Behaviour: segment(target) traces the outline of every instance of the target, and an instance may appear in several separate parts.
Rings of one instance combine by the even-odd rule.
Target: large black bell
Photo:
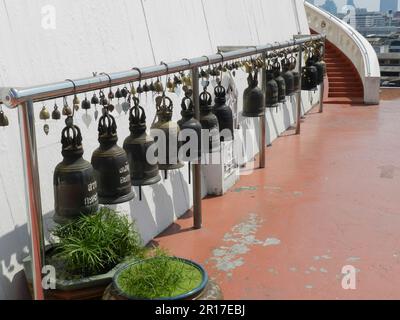
[[[264,108],[265,103],[264,95],[262,91],[258,86],[258,80],[257,78],[258,74],[258,70],[253,73],[255,74],[249,73],[248,79],[248,86],[245,90],[243,96],[243,114],[242,112],[243,117],[259,117],[263,115],[265,111]]]
[[[317,53],[315,53],[311,59],[313,66],[315,66],[317,70],[317,81],[318,85],[322,84],[324,81],[324,80],[326,73],[326,65],[324,61],[322,61],[322,57],[320,55],[318,51]]]
[[[127,154],[130,168],[131,180],[132,186],[143,186],[157,184],[161,179],[159,172],[159,168],[157,163],[154,164],[148,161],[147,154],[148,150],[155,144],[154,139],[146,133],[146,117],[144,109],[139,104],[139,98],[133,98],[134,105],[130,110],[130,115],[129,119],[130,123],[130,135],[125,139],[123,147]]]
[[[282,76],[285,80],[286,94],[287,96],[291,96],[295,93],[294,86],[294,77],[293,73],[290,68],[291,66],[290,62],[288,58],[284,58],[282,62],[282,71],[283,69]]]
[[[114,117],[110,115],[106,107],[103,111],[103,116],[99,119],[99,123],[98,127],[100,147],[94,151],[91,161],[93,167],[95,171],[95,175],[98,185],[98,189],[99,203],[107,205],[117,204],[127,202],[133,199],[135,195],[132,189],[128,158],[125,150],[117,145],[118,138],[117,133],[117,126]]]
[[[278,85],[278,100],[281,104],[282,103],[286,101],[286,83],[281,73],[281,67],[280,63],[276,60],[274,64],[273,63],[273,67],[275,78],[275,80]]]
[[[210,93],[206,89],[201,93],[199,98],[200,108],[200,122],[202,126],[202,129],[208,131],[209,139],[202,139],[203,143],[203,151],[206,153],[215,153],[221,151],[220,138],[220,134],[218,118],[216,116],[213,112],[212,101],[212,97]],[[208,152],[205,151],[208,150]]]
[[[215,97],[215,101],[214,99],[215,104],[213,108],[213,112],[216,116],[218,120],[220,133],[220,141],[232,141],[234,138],[234,130],[233,117],[233,113],[230,107],[226,105],[226,91],[224,87],[220,83],[214,88]]]
[[[180,162],[179,155],[180,144],[179,137],[180,130],[178,124],[172,120],[173,112],[173,101],[168,97],[164,95],[156,98],[157,117],[158,121],[151,126],[151,133],[158,146],[158,151],[159,169],[165,171],[175,170],[183,167],[184,165]]]
[[[267,68],[266,73],[266,87],[265,102],[266,108],[276,108],[279,102],[278,92],[278,85],[276,81],[275,80],[274,72],[271,68]]]
[[[73,124],[73,119],[70,115],[66,120],[66,127],[63,129],[61,138],[63,161],[57,165],[54,174],[54,187],[55,209],[54,222],[61,224],[65,224],[70,222],[82,215],[86,215],[96,213],[98,209],[98,204],[97,183],[92,165],[82,158],[84,152],[82,146],[82,136],[79,127]]]
[[[187,149],[185,156],[187,161],[192,162],[199,160],[201,158],[202,134],[202,128],[201,124],[195,117],[193,100],[189,96],[185,96],[182,101],[181,107],[182,109],[181,114],[182,118],[178,122],[182,135],[187,135],[186,139],[182,142],[181,147],[183,150],[187,145]],[[195,150],[190,148],[191,137],[196,137],[197,143],[197,149]]]
[[[313,61],[309,59],[308,59],[305,67],[302,68],[302,90],[309,91],[313,91],[317,90],[318,80],[318,73],[317,68],[313,65]]]

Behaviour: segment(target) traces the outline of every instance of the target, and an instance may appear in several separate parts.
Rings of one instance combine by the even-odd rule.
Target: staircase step
[[[339,93],[341,92],[337,93],[338,92],[331,93],[330,91],[329,96],[330,97],[347,97],[349,98],[362,97],[362,93]]]
[[[325,100],[324,101],[325,104],[340,104],[338,105],[345,104],[363,104],[364,102],[363,98],[357,98],[341,97],[343,98],[337,97],[333,97]]]

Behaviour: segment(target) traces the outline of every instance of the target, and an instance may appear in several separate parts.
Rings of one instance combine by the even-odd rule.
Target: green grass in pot
[[[97,214],[88,216],[82,216],[77,220],[65,226],[58,226],[52,231],[52,235],[58,238],[55,249],[52,254],[49,260],[54,262],[55,265],[62,265],[65,270],[66,274],[72,278],[76,275],[87,277],[102,274],[109,271],[129,257],[134,257],[139,259],[143,258],[145,254],[141,238],[133,223],[129,221],[127,217],[120,215],[115,211],[104,207]]]
[[[176,258],[173,258],[164,253],[157,253],[155,257],[146,260],[140,263],[135,264],[121,272],[117,280],[119,288],[125,295],[142,299],[148,299],[171,298],[179,296],[190,292],[200,286],[202,282],[202,274],[199,269]]]

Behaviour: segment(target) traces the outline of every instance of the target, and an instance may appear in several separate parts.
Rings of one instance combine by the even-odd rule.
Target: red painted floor
[[[222,197],[203,200],[204,226],[203,230],[191,230],[192,220],[189,214],[155,240],[159,245],[168,248],[172,254],[193,259],[203,264],[209,273],[221,286],[226,299],[400,299],[400,91],[388,91],[383,94],[381,106],[362,106],[328,105],[322,115],[311,111],[302,125],[302,132],[300,136],[293,135],[289,132],[275,142],[267,151],[267,169],[256,171],[252,176],[243,176],[235,188]],[[343,290],[341,268],[346,265],[352,265],[356,270],[356,290]]]

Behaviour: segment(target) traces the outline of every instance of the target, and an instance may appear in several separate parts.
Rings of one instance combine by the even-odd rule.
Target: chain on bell
[[[200,159],[201,155],[202,127],[200,122],[196,118],[195,120],[194,107],[193,101],[190,97],[189,92],[183,99],[181,105],[182,110],[181,113],[182,118],[178,122],[181,132],[192,130],[192,134],[182,142],[181,148],[183,148],[190,143],[190,137],[196,136],[197,142],[197,150],[193,150],[189,148],[188,149],[185,156],[188,161],[195,161]]]
[[[61,138],[63,161],[57,165],[54,174],[55,215],[54,216],[54,222],[61,224],[65,224],[77,218],[82,215],[94,214],[98,209],[98,204],[97,183],[92,165],[82,158],[84,151],[82,145],[82,136],[79,127],[73,124],[73,119],[70,115],[66,120],[66,127],[63,129]]]
[[[245,89],[243,97],[243,114],[242,112],[243,117],[259,117],[263,115],[265,111],[264,106],[265,99],[262,90],[258,86],[258,71],[255,71],[254,74],[250,72],[248,78],[248,87]]]
[[[156,98],[157,116],[158,120],[151,128],[151,133],[158,146],[159,170],[168,171],[182,168],[184,166],[179,159],[179,151],[180,147],[179,134],[180,130],[178,124],[172,120],[173,110],[173,101],[168,97],[164,95]],[[160,140],[159,134],[163,134],[163,139]]]
[[[102,117],[100,117],[98,127],[100,147],[94,151],[91,162],[94,169],[95,175],[98,185],[98,189],[99,203],[109,205],[127,202],[134,198],[134,193],[132,190],[131,179],[127,154],[124,149],[120,148],[117,144],[118,139],[117,132],[117,126],[114,117],[110,115],[106,108]]]
[[[265,100],[265,104],[266,108],[276,108],[279,102],[278,89],[278,85],[276,81],[275,80],[274,71],[271,67],[271,65],[268,65],[266,71],[266,87]]]
[[[130,110],[130,115],[129,119],[130,123],[130,135],[125,139],[123,148],[127,152],[132,183],[133,186],[143,186],[157,184],[161,179],[159,172],[159,168],[157,163],[153,164],[150,163],[147,158],[147,152],[155,143],[153,138],[146,133],[146,115],[144,109],[139,104],[139,99],[136,97],[133,98],[134,105]]]
[[[211,94],[207,91],[205,86],[203,93],[201,93],[199,98],[200,108],[200,121],[203,130],[207,130],[209,135],[209,139],[202,139],[203,146],[203,150],[207,150],[209,151],[204,153],[215,153],[221,151],[220,140],[220,134],[218,118],[216,116],[213,112],[212,103],[212,98]]]
[[[276,83],[277,81],[278,87],[278,99],[279,103],[284,103],[286,100],[286,84],[285,80],[282,75],[281,70],[281,64],[276,60],[273,65],[273,67],[275,78]]]
[[[213,112],[216,116],[218,120],[221,137],[220,140],[223,141],[232,141],[234,137],[233,113],[230,107],[226,105],[226,91],[224,87],[219,83],[214,90],[215,96]]]

